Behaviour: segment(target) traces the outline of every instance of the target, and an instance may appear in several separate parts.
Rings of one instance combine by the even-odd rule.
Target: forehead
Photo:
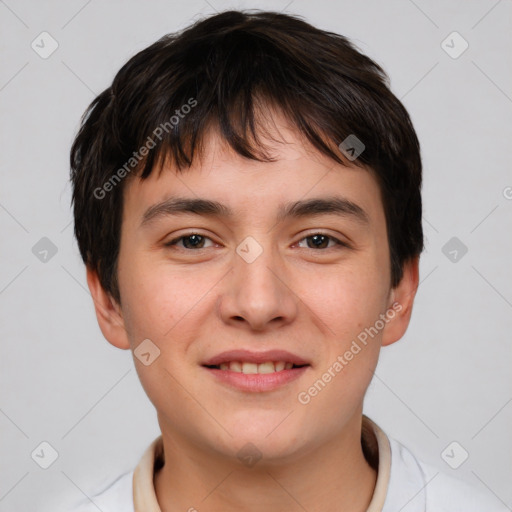
[[[362,211],[361,218],[365,216],[371,221],[383,215],[379,186],[371,170],[351,164],[343,165],[332,160],[312,146],[282,119],[274,117],[269,137],[265,139],[265,152],[273,158],[271,162],[252,160],[239,155],[220,137],[217,130],[210,130],[204,138],[202,152],[188,169],[177,171],[169,161],[164,164],[160,172],[154,171],[145,181],[133,176],[125,185],[123,219],[135,228],[146,220],[149,210],[173,198],[198,199],[209,199],[216,204],[217,212],[237,220],[244,218],[254,218],[282,219],[293,203],[315,198],[341,199],[347,208]],[[203,213],[207,214],[211,206],[202,204]]]

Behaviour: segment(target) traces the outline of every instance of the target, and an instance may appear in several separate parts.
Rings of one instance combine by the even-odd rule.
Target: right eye
[[[203,245],[207,239],[211,242],[211,239],[203,235],[196,233],[187,233],[168,242],[164,244],[166,247],[175,246],[182,242],[181,248],[188,249],[200,249],[207,248]]]

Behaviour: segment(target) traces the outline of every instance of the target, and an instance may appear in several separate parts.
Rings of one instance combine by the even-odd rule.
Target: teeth
[[[258,373],[264,374],[268,373],[272,373],[275,372],[275,367],[273,362],[264,362],[266,363],[259,364],[258,367]]]
[[[292,369],[294,363],[281,361],[275,362],[270,361],[258,364],[248,362],[232,361],[230,362],[220,364],[220,369],[225,371],[228,370],[240,373],[249,374],[266,374],[285,370],[286,369]]]
[[[285,366],[285,362],[281,361],[275,363],[275,371],[280,371],[284,370]]]
[[[254,363],[248,363],[244,362],[243,364],[242,362],[242,373],[247,374],[254,374],[258,373],[258,365]]]
[[[234,361],[226,365],[232,371],[238,372],[242,372],[242,365],[241,363],[237,361]]]

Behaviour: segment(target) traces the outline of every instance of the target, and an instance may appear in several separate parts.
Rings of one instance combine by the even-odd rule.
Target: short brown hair
[[[75,232],[82,258],[86,265],[97,272],[102,286],[119,304],[121,299],[117,279],[117,262],[120,244],[124,178],[130,174],[145,179],[165,156],[180,170],[191,165],[195,155],[201,152],[201,141],[213,123],[222,137],[235,151],[246,158],[269,161],[258,142],[255,118],[257,99],[276,106],[317,149],[339,163],[347,162],[336,146],[351,135],[363,142],[364,150],[352,163],[370,169],[378,180],[386,218],[391,264],[391,282],[394,287],[401,281],[404,262],[422,253],[423,247],[421,192],[422,167],[418,139],[406,109],[390,90],[388,77],[380,66],[362,53],[344,36],[315,28],[298,17],[274,12],[226,11],[197,22],[183,31],[166,35],[134,56],[120,69],[110,86],[94,99],[84,114],[70,153]]]

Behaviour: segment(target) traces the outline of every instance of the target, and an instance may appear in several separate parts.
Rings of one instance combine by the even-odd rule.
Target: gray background
[[[0,316],[2,356],[0,360],[0,511],[60,510],[135,465],[146,447],[159,433],[155,412],[138,381],[130,352],[116,350],[101,337],[73,235],[67,155],[81,115],[94,96],[110,84],[116,71],[132,55],[166,33],[182,28],[198,17],[230,8],[264,8],[299,14],[317,26],[346,35],[390,73],[392,89],[409,110],[421,142],[424,165],[424,223],[427,247],[421,262],[421,282],[410,327],[404,339],[384,351],[365,403],[366,413],[425,461],[485,488],[512,509],[512,397],[511,374],[512,290],[510,257],[512,246],[512,176],[510,169],[512,94],[512,5],[510,1],[329,1],[224,2],[220,0],[160,1],[0,1],[1,64],[0,68],[1,150],[0,227],[2,235],[0,275]],[[30,455],[45,440],[60,454],[48,469],[42,469]],[[456,30],[470,46],[457,59],[449,55],[441,43]],[[48,50],[51,41],[40,33],[46,31],[59,43],[56,51],[45,60],[30,47],[33,41]],[[461,39],[447,40],[451,53],[462,50]],[[44,258],[45,236],[58,249]],[[440,455],[453,440],[457,443],[447,458]],[[465,449],[470,457],[457,469],[450,468],[461,461]],[[445,246],[453,236],[458,244]]]

